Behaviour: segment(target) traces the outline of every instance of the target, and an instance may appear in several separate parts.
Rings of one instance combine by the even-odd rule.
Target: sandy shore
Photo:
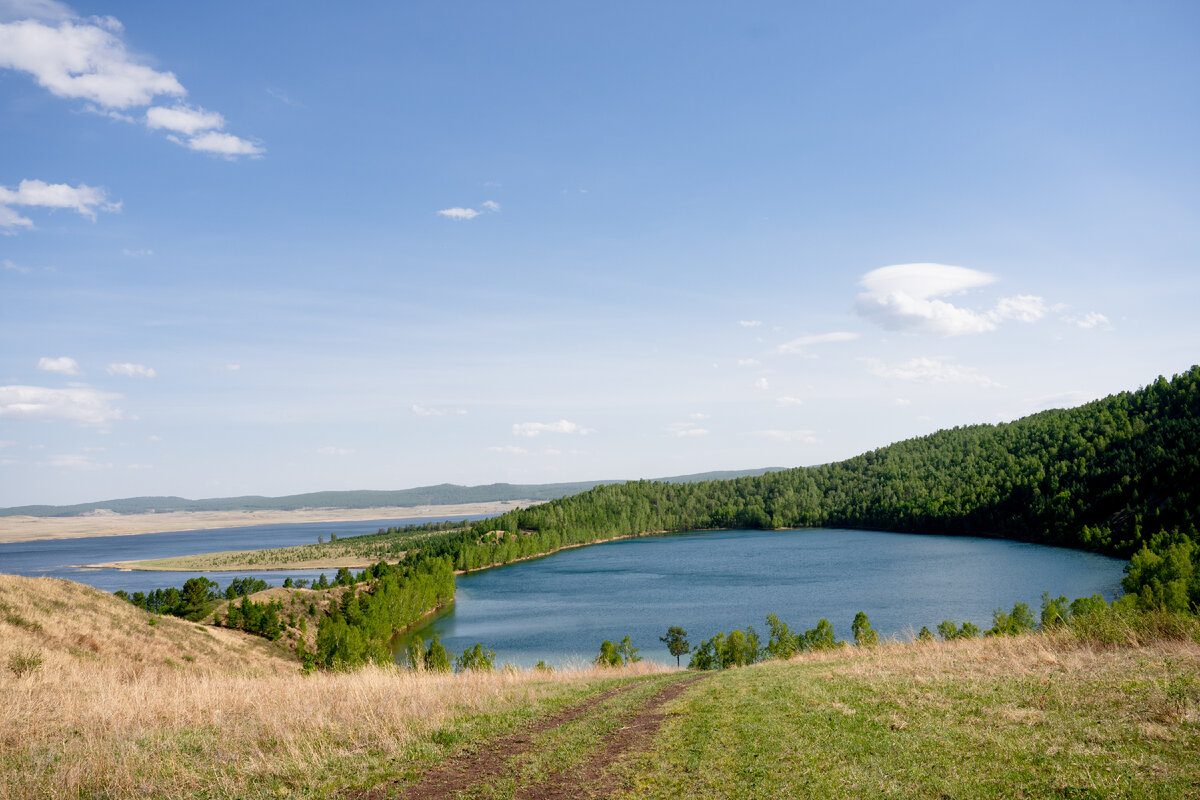
[[[74,517],[38,517],[24,516],[0,517],[0,543],[189,530],[226,528],[268,524],[309,523],[416,517],[434,519],[460,515],[491,515],[530,505],[532,501],[520,500],[433,506],[403,507],[386,507],[359,509],[316,508],[291,511],[213,512],[178,512],[126,515],[106,512]]]

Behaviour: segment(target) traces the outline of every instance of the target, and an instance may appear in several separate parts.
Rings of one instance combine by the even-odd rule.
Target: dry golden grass
[[[163,797],[327,796],[347,786],[361,785],[399,756],[409,761],[432,747],[435,735],[458,737],[482,724],[498,730],[615,678],[636,675],[639,671],[586,670],[552,673],[507,671],[458,675],[420,674],[392,668],[368,668],[353,673],[305,675],[260,639],[168,618],[157,618],[97,590],[64,581],[0,576],[0,798]],[[662,669],[646,664],[643,674]]]

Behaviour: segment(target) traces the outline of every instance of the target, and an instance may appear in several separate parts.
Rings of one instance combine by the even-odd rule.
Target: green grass
[[[931,645],[945,652],[932,659],[910,646],[905,653],[915,663],[904,664],[896,652],[865,660],[859,653],[813,663],[769,664],[726,672],[691,688],[676,704],[677,714],[664,725],[653,749],[625,766],[631,797],[750,798],[807,797],[840,798],[877,797],[913,798],[944,797],[1180,798],[1200,796],[1200,694],[1193,679],[1198,665],[1195,647],[1184,658],[1152,652],[1131,658],[1120,652],[1107,653],[997,652],[991,642],[974,642],[963,645]]]

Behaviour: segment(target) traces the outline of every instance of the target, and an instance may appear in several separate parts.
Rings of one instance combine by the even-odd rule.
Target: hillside
[[[0,577],[0,799],[97,797],[381,798],[474,796],[667,798],[892,797],[1188,797],[1200,786],[1200,685],[1200,646],[1194,617],[1155,617],[1095,640],[1066,627],[1018,636],[837,648],[781,661],[695,674],[643,663],[621,669],[589,668],[556,672],[498,670],[452,674],[417,673],[388,666],[305,675],[240,634],[147,614],[101,592],[64,581]]]
[[[525,500],[544,501],[571,495],[597,486],[622,482],[615,479],[565,483],[518,485],[504,483],[476,486],[445,484],[390,491],[371,490],[315,492],[277,497],[249,496],[193,500],[176,496],[136,497],[62,506],[34,505],[0,508],[0,516],[64,517],[85,515],[101,511],[124,514],[183,512],[294,510],[312,508],[333,508],[350,509],[447,505],[484,502]],[[656,479],[668,483],[679,483],[714,480],[761,474],[780,468],[764,468],[750,470],[710,472]]]
[[[586,492],[484,520],[462,534],[447,534],[423,546],[423,553],[452,556],[460,570],[501,563],[567,546],[644,533],[719,528],[850,527],[892,531],[991,536],[1085,549],[1127,557],[1150,543],[1159,548],[1175,537],[1195,539],[1200,515],[1200,366],[1169,380],[1161,378],[1140,390],[1118,394],[1073,409],[1044,411],[1009,423],[960,427],[890,445],[838,463],[720,481],[672,484],[646,481],[596,487]]]

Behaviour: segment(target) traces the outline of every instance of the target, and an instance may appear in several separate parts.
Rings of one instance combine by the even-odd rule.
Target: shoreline
[[[105,536],[223,529],[271,524],[328,523],[406,518],[433,519],[464,515],[495,515],[534,504],[531,500],[514,500],[443,505],[397,506],[354,509],[330,508],[312,508],[283,511],[173,512],[137,514],[96,513],[72,517],[42,517],[22,516],[0,517],[0,544]]]

